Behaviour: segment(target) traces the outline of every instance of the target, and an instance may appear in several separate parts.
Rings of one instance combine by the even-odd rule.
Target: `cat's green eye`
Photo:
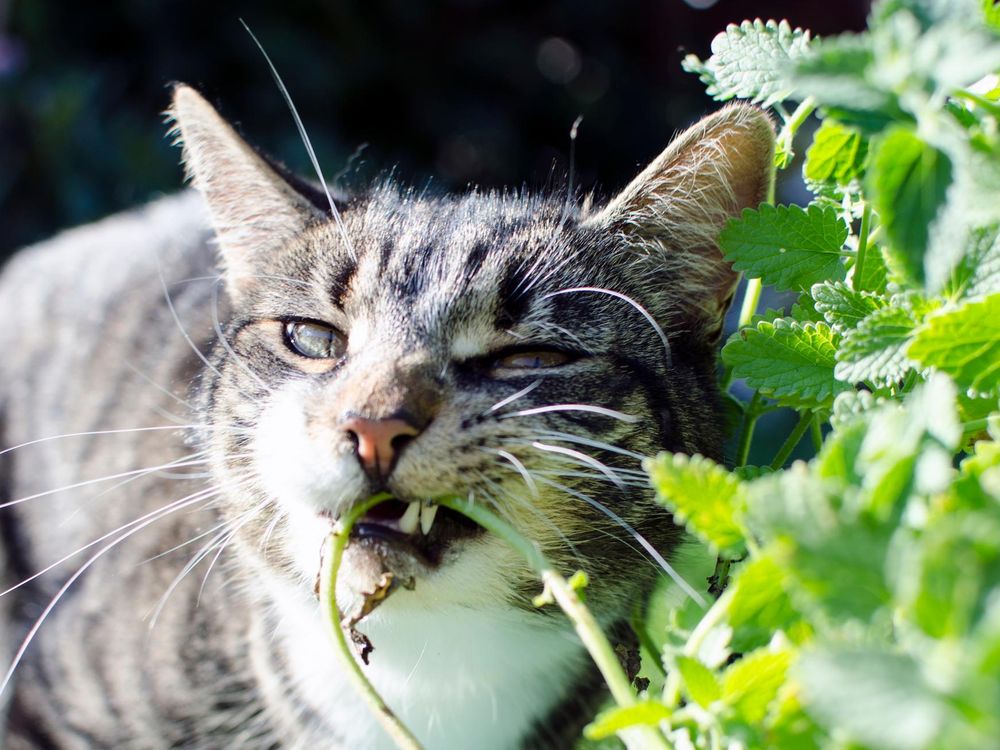
[[[551,350],[539,350],[537,351],[527,351],[512,353],[497,359],[494,363],[494,368],[513,369],[536,369],[557,367],[570,361],[570,357],[567,353]]]
[[[317,323],[297,321],[286,323],[284,329],[286,343],[293,351],[302,356],[313,359],[338,359],[343,356],[346,349],[346,338],[334,328]]]

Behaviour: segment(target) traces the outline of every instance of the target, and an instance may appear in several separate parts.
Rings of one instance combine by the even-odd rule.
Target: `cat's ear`
[[[263,255],[283,247],[312,225],[326,218],[306,186],[260,155],[240,137],[231,125],[195,90],[183,84],[174,86],[171,110],[166,114],[174,123],[174,130],[183,148],[183,160],[188,179],[203,194],[218,241],[230,286],[239,286],[239,279],[253,273],[254,263]]]
[[[629,251],[646,257],[647,270],[658,269],[662,284],[685,314],[679,325],[715,341],[721,333],[723,320],[739,277],[724,260],[716,241],[725,222],[748,207],[755,207],[770,197],[773,178],[774,128],[769,118],[758,108],[736,104],[703,119],[679,136],[613,200],[585,222],[591,226],[600,226],[621,234]],[[658,273],[651,273],[654,283]]]

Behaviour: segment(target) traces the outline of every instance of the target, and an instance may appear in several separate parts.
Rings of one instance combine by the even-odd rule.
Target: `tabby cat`
[[[692,126],[615,198],[597,208],[556,195],[480,192],[443,197],[384,183],[334,205],[323,191],[258,153],[194,89],[178,85],[171,106],[192,190],[63,235],[17,254],[0,276],[0,433],[8,450],[0,456],[3,589],[0,642],[8,665],[29,633],[33,636],[3,692],[5,748],[387,748],[390,743],[338,670],[324,632],[314,591],[322,542],[338,514],[380,490],[395,498],[363,517],[348,548],[338,596],[356,604],[388,569],[405,585],[358,625],[374,646],[365,671],[428,749],[568,748],[604,693],[590,661],[559,610],[531,606],[539,584],[505,543],[429,500],[450,493],[490,507],[539,544],[567,573],[581,567],[591,575],[587,601],[606,629],[622,639],[629,616],[660,575],[638,538],[672,559],[682,534],[652,499],[638,460],[661,449],[721,454],[715,347],[737,277],[721,258],[715,239],[724,221],[763,200],[770,190],[773,134],[769,119],[751,107],[729,107]]]

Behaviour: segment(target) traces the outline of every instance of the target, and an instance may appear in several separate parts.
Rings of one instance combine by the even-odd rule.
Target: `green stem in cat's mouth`
[[[616,703],[622,707],[634,705],[639,701],[613,649],[596,620],[577,595],[574,585],[555,570],[537,545],[524,537],[508,523],[480,505],[457,497],[441,497],[436,503],[463,515],[504,540],[521,555],[543,583],[545,594],[557,603],[569,618],[602,675]],[[372,497],[347,511],[337,522],[324,547],[320,581],[320,600],[326,626],[334,642],[335,650],[356,688],[400,749],[413,750],[421,748],[420,743],[386,704],[367,678],[353,655],[335,598],[337,574],[355,522],[376,505],[392,497],[383,493]],[[637,726],[630,730],[639,741],[629,747],[669,748],[662,734],[653,726]]]

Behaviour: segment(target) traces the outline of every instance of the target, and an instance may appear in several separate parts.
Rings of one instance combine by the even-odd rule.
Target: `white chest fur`
[[[559,699],[570,675],[578,670],[586,656],[569,627],[537,621],[538,617],[506,607],[475,609],[453,606],[434,611],[411,605],[406,591],[399,592],[368,618],[362,628],[376,647],[366,672],[385,700],[429,750],[513,749],[535,721],[544,717]],[[310,727],[309,747],[332,747],[331,734],[335,733],[344,748],[382,750],[394,747],[337,665],[321,623],[316,601],[281,585],[283,591],[276,599],[282,615],[277,637],[287,653],[296,689],[324,721],[324,726]]]

